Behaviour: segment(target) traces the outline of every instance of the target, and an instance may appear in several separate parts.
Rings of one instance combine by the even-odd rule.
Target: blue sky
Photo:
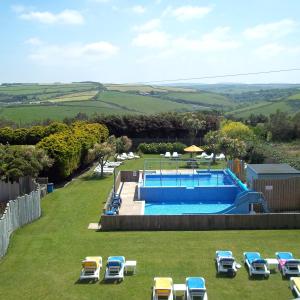
[[[1,39],[0,74],[0,82],[65,82],[89,80],[104,82],[121,82],[126,83],[233,73],[240,73],[300,67],[300,0],[255,0],[249,1],[227,0],[172,0],[132,1],[126,0],[62,0],[40,1],[35,0],[17,1],[0,0],[0,35]],[[255,83],[282,82],[299,82],[300,71],[294,72],[223,79],[222,81]],[[219,82],[220,78],[200,81],[210,83]]]

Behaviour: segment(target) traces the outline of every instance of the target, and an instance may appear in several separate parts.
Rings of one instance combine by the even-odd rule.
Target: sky
[[[249,1],[229,0],[112,0],[53,0],[49,1],[27,0],[0,0],[0,82],[52,82],[95,81],[106,83],[131,83],[184,78],[295,68],[300,68],[300,0],[253,0]],[[300,71],[229,78],[200,80],[204,83],[231,82],[260,83],[300,83]]]

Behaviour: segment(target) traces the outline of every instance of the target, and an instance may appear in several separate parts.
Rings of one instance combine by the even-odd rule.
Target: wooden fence
[[[283,179],[258,179],[253,181],[253,189],[258,192],[262,192],[266,200],[268,207],[271,212],[296,211],[300,211],[300,177],[293,177],[295,178]]]
[[[11,183],[11,182],[0,181],[0,202],[8,202],[9,200],[16,199],[16,198],[21,195],[28,194],[37,188],[37,185],[31,177],[24,177],[19,179],[19,182],[15,182]]]
[[[112,216],[102,215],[100,221],[102,231],[110,231],[153,230],[175,230],[173,231],[182,230],[246,230],[269,229],[300,229],[300,213],[279,213],[277,214],[267,214],[245,215],[138,215],[130,216],[122,215]]]
[[[18,197],[14,200],[10,200],[6,205],[4,213],[0,218],[0,258],[6,254],[9,245],[10,237],[13,232],[20,227],[32,222],[40,217],[41,215],[40,190],[36,190],[27,195],[28,194]]]
[[[241,181],[245,182],[246,179],[245,164],[243,160],[235,159],[236,160],[231,160],[227,161],[227,166]]]

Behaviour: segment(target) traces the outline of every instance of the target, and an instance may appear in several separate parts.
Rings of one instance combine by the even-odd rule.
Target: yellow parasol
[[[185,152],[191,152],[189,153],[199,152],[203,152],[204,150],[199,147],[198,147],[194,145],[190,146],[184,149]]]

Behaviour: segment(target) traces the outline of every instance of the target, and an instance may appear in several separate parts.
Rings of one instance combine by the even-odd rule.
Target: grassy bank
[[[299,257],[300,253],[297,241],[300,237],[300,230],[278,231],[233,231],[201,232],[114,232],[110,233],[89,231],[87,227],[90,222],[97,222],[106,197],[112,185],[112,177],[101,179],[95,179],[87,173],[63,188],[57,190],[42,200],[43,215],[39,220],[16,231],[13,235],[7,256],[0,263],[0,299],[12,300],[19,299],[120,299],[150,299],[153,276],[172,276],[175,283],[183,283],[186,276],[201,276],[206,277],[209,299],[291,299],[292,294],[288,287],[288,282],[282,279],[279,273],[272,274],[268,280],[250,280],[244,266],[235,279],[217,278],[213,259],[216,249],[232,249],[238,261],[242,261],[242,251],[260,251],[265,257],[274,257],[274,252],[287,250]],[[87,255],[101,255],[104,260],[110,255],[123,255],[128,259],[138,260],[137,276],[127,276],[122,284],[105,284],[101,281],[95,284],[77,284],[82,260]],[[126,169],[142,168],[143,159],[128,162],[121,168]]]

